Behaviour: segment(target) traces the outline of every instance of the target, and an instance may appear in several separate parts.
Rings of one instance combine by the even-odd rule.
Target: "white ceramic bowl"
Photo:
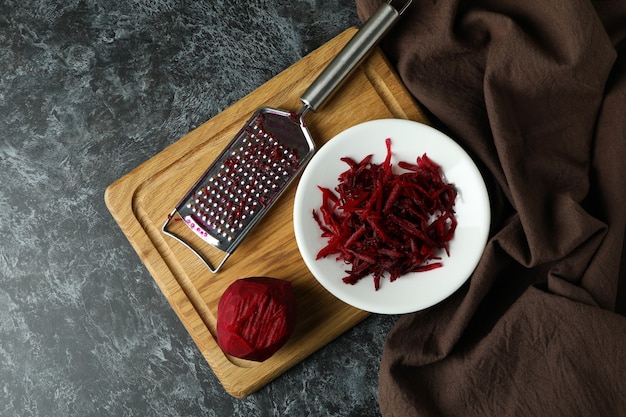
[[[296,191],[294,206],[294,229],[298,248],[307,266],[315,278],[332,294],[346,303],[363,310],[381,314],[401,314],[422,310],[442,301],[456,291],[472,274],[482,254],[487,241],[490,224],[490,208],[488,195],[482,176],[473,161],[459,145],[440,131],[418,122],[396,119],[382,119],[367,122],[354,126],[340,133],[319,149],[303,172]],[[382,278],[380,289],[376,292],[372,277],[365,277],[354,285],[346,284],[342,280],[350,266],[336,260],[334,256],[316,260],[316,254],[327,244],[311,212],[319,209],[322,199],[318,186],[334,189],[338,183],[338,175],[349,168],[340,158],[350,157],[358,161],[370,153],[374,155],[372,162],[380,164],[384,161],[387,151],[385,143],[386,138],[391,138],[392,165],[400,161],[415,162],[416,158],[426,153],[428,157],[441,166],[446,180],[454,185],[458,193],[455,209],[458,223],[454,237],[449,243],[450,257],[443,253],[442,258],[443,267],[429,271],[407,274],[392,282]]]

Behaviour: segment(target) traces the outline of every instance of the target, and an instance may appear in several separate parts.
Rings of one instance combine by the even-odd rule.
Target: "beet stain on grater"
[[[307,143],[307,147],[292,147],[288,144],[280,143],[266,128],[273,116],[270,109],[262,109],[252,120],[237,138],[204,176],[186,199],[178,211],[188,224],[197,224],[204,232],[200,236],[218,248],[225,250],[241,236],[244,230],[268,208],[278,196],[278,191],[285,189],[298,170],[300,163],[300,155],[306,156],[313,146]]]
[[[212,272],[217,272],[228,257],[294,179],[301,168],[313,155],[314,143],[310,135],[306,134],[301,119],[280,110],[265,107],[257,111],[169,215],[163,231],[196,253]],[[169,222],[177,213],[192,231],[204,241],[226,254],[216,268],[185,240],[167,229]]]
[[[381,5],[377,12],[369,19],[301,96],[303,106],[297,113],[266,107],[257,110],[234,138],[170,213],[162,228],[163,233],[175,239],[194,253],[212,273],[217,273],[245,237],[298,175],[315,152],[315,144],[304,122],[304,116],[310,110],[316,111],[379,42],[410,4],[409,0],[398,9],[389,1]],[[169,229],[171,221],[177,214],[191,230],[205,242],[223,252],[224,256],[215,266],[181,235]]]

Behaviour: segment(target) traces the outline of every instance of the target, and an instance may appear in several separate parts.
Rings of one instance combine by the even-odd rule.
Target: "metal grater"
[[[188,223],[193,222],[201,224],[207,232],[201,236],[220,249],[225,249],[237,238],[258,212],[269,206],[276,195],[276,191],[284,188],[300,165],[297,149],[291,149],[279,143],[273,136],[258,125],[251,125],[238,141],[232,143],[223,157],[208,171],[181,208],[179,212]]]
[[[315,147],[313,140],[303,124],[303,119],[296,114],[265,107],[256,111],[245,125],[169,215],[163,229],[165,233],[181,242],[199,256],[212,272],[217,272],[229,256],[295,178],[300,170],[314,154]],[[177,213],[191,230],[204,241],[225,253],[224,259],[215,267],[179,236],[168,230],[167,225]]]
[[[169,215],[162,228],[163,233],[177,240],[198,256],[211,272],[217,273],[239,244],[297,176],[315,152],[315,144],[304,122],[304,116],[310,110],[316,110],[378,43],[410,4],[410,0],[398,10],[389,2],[382,5],[378,10],[359,30],[301,97],[304,106],[297,113],[266,107],[257,110],[240,131]],[[177,214],[191,230],[205,242],[225,253],[223,258],[215,267],[191,244],[168,228],[171,221]]]

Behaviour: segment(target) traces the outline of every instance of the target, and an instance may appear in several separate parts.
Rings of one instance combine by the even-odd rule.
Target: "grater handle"
[[[301,100],[304,104],[302,114],[309,110],[316,111],[348,76],[367,56],[396,22],[412,1],[408,0],[400,9],[394,8],[391,0],[382,4],[379,8],[361,27],[351,39],[301,96]]]
[[[197,256],[202,263],[213,273],[217,273],[221,268],[224,264],[230,255],[230,252],[226,252],[218,264],[214,267],[210,261],[206,259],[203,255],[188,242],[182,237],[167,229],[171,220],[177,212],[177,209],[174,209],[169,215],[162,227],[162,232],[167,235],[179,242]]]

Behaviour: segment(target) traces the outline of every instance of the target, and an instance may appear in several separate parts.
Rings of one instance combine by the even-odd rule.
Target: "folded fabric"
[[[540,0],[415,0],[381,46],[411,93],[430,114],[434,125],[452,136],[472,156],[481,169],[489,189],[493,215],[491,236],[480,262],[467,284],[451,297],[428,310],[400,317],[386,340],[379,378],[379,401],[383,416],[626,416],[626,96],[626,1]],[[356,0],[359,18],[369,18],[381,1]]]

